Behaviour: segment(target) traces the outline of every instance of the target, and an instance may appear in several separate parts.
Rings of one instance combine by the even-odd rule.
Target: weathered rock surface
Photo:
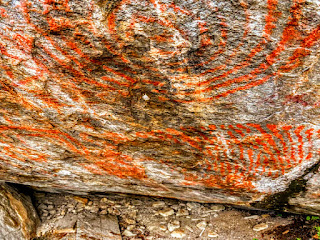
[[[5,184],[0,183],[0,239],[5,240],[30,240],[35,236],[36,232],[36,228],[39,222],[38,216],[33,206],[30,198],[18,192],[13,188]]]
[[[14,0],[0,0],[0,178],[40,188],[81,191],[109,191],[161,196],[208,202],[220,202],[265,208],[285,208],[292,210],[301,203],[308,188],[318,188],[317,182],[319,158],[319,78],[320,6],[317,0],[235,0],[117,0]],[[302,211],[320,213],[316,198],[311,198],[307,206],[301,207]]]

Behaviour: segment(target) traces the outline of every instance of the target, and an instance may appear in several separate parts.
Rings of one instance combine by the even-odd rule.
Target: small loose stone
[[[146,101],[150,100],[151,99],[147,96],[149,95],[144,94],[142,98]]]
[[[207,224],[205,221],[202,221],[200,222],[196,225],[198,229],[199,228],[200,230],[204,230],[206,228]]]
[[[86,198],[81,197],[77,196],[74,196],[73,199],[80,203],[85,204],[87,204],[88,203],[88,199]]]
[[[257,215],[253,215],[249,216],[243,218],[247,220],[250,219],[257,219],[261,218]]]
[[[211,238],[215,238],[219,236],[216,232],[210,231],[208,233],[208,237]]]
[[[134,229],[135,227],[135,225],[130,225],[125,229],[129,231],[130,231]]]
[[[174,210],[170,208],[166,208],[166,209],[161,210],[158,212],[161,216],[166,217],[170,216],[174,214]]]
[[[100,214],[104,215],[108,214],[107,210],[106,209],[102,209],[104,210],[101,210]]]
[[[166,203],[162,201],[158,201],[154,203],[153,202],[152,207],[156,208],[161,207],[163,207],[165,204]]]
[[[188,202],[187,205],[187,209],[190,210],[194,209],[195,208],[199,208],[200,206],[200,204],[191,202]]]
[[[186,236],[185,232],[181,229],[177,229],[175,230],[171,233],[171,235],[172,237],[177,238],[182,238]]]
[[[179,209],[179,205],[175,204],[176,205],[172,205],[171,208],[175,210],[178,210]]]
[[[260,223],[262,224],[255,225],[253,228],[254,231],[261,231],[267,229],[269,227],[268,224],[264,223]]]
[[[92,207],[92,208],[88,210],[92,213],[97,213],[99,210],[100,209],[96,207]]]
[[[50,210],[54,209],[54,205],[48,205],[47,208],[48,209]]]
[[[182,216],[188,216],[189,215],[189,211],[185,209],[179,209],[176,214],[177,217]]]
[[[42,203],[37,207],[40,209],[46,209],[48,207],[44,204]]]
[[[125,218],[125,222],[131,225],[136,223],[136,221],[132,219],[128,218]]]
[[[168,223],[168,230],[171,232],[175,230],[176,229],[180,228],[180,222],[176,220],[170,223]]]
[[[211,208],[211,210],[215,211],[219,212],[217,211],[221,211],[225,210],[225,206],[221,205],[213,205],[209,208]]]
[[[168,228],[164,225],[160,225],[159,228],[159,230],[164,231],[168,230],[166,229]]]
[[[124,236],[129,237],[133,237],[137,235],[128,230],[125,230],[123,233]]]

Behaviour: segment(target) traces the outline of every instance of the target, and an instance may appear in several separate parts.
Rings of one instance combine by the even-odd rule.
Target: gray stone
[[[175,230],[171,233],[171,235],[172,237],[177,238],[184,238],[186,235],[185,231],[181,229],[177,229]]]
[[[210,208],[211,210],[219,212],[220,211],[221,211],[225,210],[225,206],[221,205],[212,205]]]
[[[162,215],[160,216],[166,217],[170,216],[174,214],[174,210],[170,208],[167,208],[163,209],[159,211],[158,210],[158,214]]]
[[[168,230],[171,232],[175,230],[176,229],[180,228],[180,222],[176,220],[175,221],[168,223]]]
[[[0,240],[29,240],[35,237],[37,225],[39,224],[39,219],[37,214],[32,204],[30,197],[18,192],[16,189],[3,183],[0,183]]]
[[[258,224],[253,227],[253,230],[259,232],[257,231],[261,231],[267,229],[269,227],[268,224],[264,223],[259,223],[261,224]]]

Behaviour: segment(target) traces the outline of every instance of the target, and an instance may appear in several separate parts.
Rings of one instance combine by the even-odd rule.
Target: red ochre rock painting
[[[319,90],[320,66],[319,55],[320,33],[320,6],[317,0],[235,0],[54,0],[0,0],[0,179],[44,189],[74,190],[88,192],[111,191],[168,197],[207,202],[222,202],[247,206],[279,194],[285,194],[293,182],[316,176],[319,159]],[[289,193],[302,194],[291,189]]]

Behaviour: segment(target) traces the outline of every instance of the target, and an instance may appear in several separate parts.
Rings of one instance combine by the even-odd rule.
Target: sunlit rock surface
[[[0,239],[5,240],[27,240],[31,239],[35,236],[36,232],[36,228],[39,222],[38,216],[32,204],[30,197],[27,196],[18,192],[13,188],[5,184],[0,183]]]
[[[270,199],[281,192],[286,202],[307,189],[301,187],[293,188],[292,181],[302,182],[308,174],[317,174],[319,158],[319,80],[320,6],[317,0],[235,0],[67,0],[0,0],[0,179],[50,190],[56,189],[89,192],[111,191],[168,197],[207,202],[221,202],[249,206]],[[320,214],[319,207],[309,206]]]

